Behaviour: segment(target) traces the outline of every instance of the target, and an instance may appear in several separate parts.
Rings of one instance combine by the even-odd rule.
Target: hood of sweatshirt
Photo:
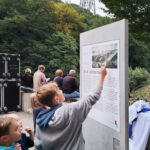
[[[46,128],[48,124],[48,123],[52,118],[54,115],[56,110],[62,106],[62,104],[60,104],[56,106],[49,109],[45,109],[41,111],[38,115],[36,119],[36,125],[37,123],[39,127],[42,128]]]

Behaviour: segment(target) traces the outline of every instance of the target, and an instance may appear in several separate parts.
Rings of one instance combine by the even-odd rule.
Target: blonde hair
[[[31,73],[31,69],[30,68],[26,68],[25,71],[25,73]]]
[[[8,135],[9,134],[10,126],[12,122],[12,120],[13,120],[15,119],[8,116],[1,116],[0,119],[0,137],[3,136]]]
[[[5,116],[17,119],[18,117],[18,115],[14,114],[8,114]]]
[[[18,120],[16,121],[20,120],[19,116],[15,114],[8,114],[5,116]]]
[[[30,108],[35,109],[33,108],[37,107],[37,102],[36,93],[32,93],[30,96]]]
[[[56,76],[63,76],[63,71],[61,69],[57,69],[59,70],[56,70],[55,75]]]
[[[38,89],[37,94],[37,99],[41,104],[51,107],[53,107],[53,100],[54,96],[58,95],[59,88],[56,83],[52,82],[51,82],[47,84],[45,85],[44,85]]]
[[[45,70],[45,66],[44,65],[40,65],[39,64],[38,69],[42,69],[41,68]]]

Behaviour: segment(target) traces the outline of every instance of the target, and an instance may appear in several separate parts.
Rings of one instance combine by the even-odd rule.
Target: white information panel
[[[88,116],[83,125],[83,133],[85,140],[85,150],[128,150],[128,25],[127,20],[123,20],[101,27],[85,32],[80,34],[80,87],[81,99],[84,99],[92,90],[96,88],[99,80],[100,67],[106,64],[107,71],[107,75],[104,81],[102,94],[100,98],[97,102],[92,108],[88,115]]]
[[[108,72],[104,83],[104,88],[100,100],[96,103],[92,109],[89,114],[89,117],[117,131],[120,131],[119,109],[120,104],[119,93],[119,56],[118,58],[119,52],[119,40],[114,40],[116,41],[112,41],[84,46],[83,45],[82,52],[82,57],[83,55],[82,62],[82,76],[84,76],[84,78],[82,78],[82,89],[83,97],[87,96],[87,92],[88,93],[94,89],[97,82],[98,84],[100,67],[104,65],[106,62],[107,72]]]

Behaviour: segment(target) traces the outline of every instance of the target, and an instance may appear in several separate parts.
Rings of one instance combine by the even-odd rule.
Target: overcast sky
[[[101,8],[105,8],[104,4],[99,2],[99,0],[95,0],[96,6],[96,13],[100,15],[101,16],[106,16],[106,14],[101,10],[99,9]],[[61,0],[64,2],[69,2],[74,3],[80,5],[80,0]]]

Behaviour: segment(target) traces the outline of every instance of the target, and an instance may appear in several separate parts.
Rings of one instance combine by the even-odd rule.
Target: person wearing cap
[[[38,69],[34,74],[33,79],[33,87],[35,90],[36,91],[43,85],[48,83],[49,80],[50,82],[50,78],[46,78],[45,73],[44,75],[45,67],[44,65],[40,65],[39,64]]]

